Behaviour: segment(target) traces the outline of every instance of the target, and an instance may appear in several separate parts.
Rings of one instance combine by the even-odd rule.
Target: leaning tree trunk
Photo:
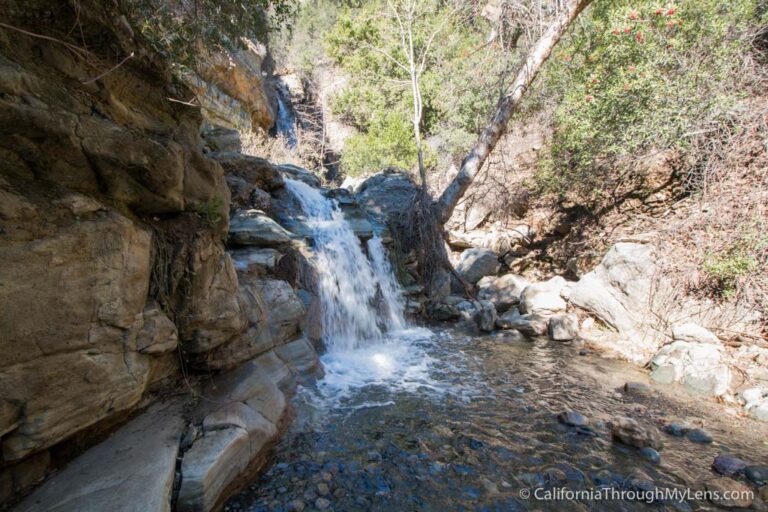
[[[569,26],[586,6],[590,4],[592,0],[571,0],[557,20],[552,24],[537,42],[513,82],[511,92],[502,98],[490,124],[486,128],[470,152],[464,159],[457,175],[447,187],[434,205],[438,221],[443,224],[449,220],[456,206],[470,186],[505,130],[512,115],[516,110],[523,95],[535,78],[542,64],[547,60],[555,46]]]

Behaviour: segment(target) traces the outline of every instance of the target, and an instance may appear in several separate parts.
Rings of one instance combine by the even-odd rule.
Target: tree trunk
[[[437,218],[443,225],[449,220],[456,206],[471,184],[491,152],[504,132],[511,117],[517,108],[521,98],[535,78],[542,64],[547,60],[555,46],[566,30],[591,0],[570,0],[566,8],[537,42],[528,56],[512,85],[511,92],[502,98],[490,124],[486,128],[470,152],[464,159],[457,175],[446,188],[435,204]]]

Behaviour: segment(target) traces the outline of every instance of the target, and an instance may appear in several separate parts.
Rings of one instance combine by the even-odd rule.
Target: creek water
[[[349,228],[335,203],[302,182],[288,181],[288,189],[297,197],[314,231],[315,261],[324,308],[323,329],[327,351],[321,356],[326,375],[300,386],[294,398],[295,421],[276,448],[269,467],[246,491],[228,500],[226,510],[273,511],[304,510],[507,510],[709,510],[718,508],[702,498],[655,494],[653,503],[613,494],[601,502],[587,494],[572,496],[561,490],[595,493],[600,490],[679,492],[702,489],[702,481],[715,476],[710,467],[716,454],[731,453],[757,465],[768,462],[768,429],[760,423],[723,414],[722,407],[706,400],[692,399],[673,386],[655,387],[641,369],[561,343],[508,336],[470,336],[451,330],[408,325],[402,315],[402,295],[381,240],[374,239],[363,246]],[[665,434],[660,464],[644,459],[638,450],[611,440],[610,423],[620,417],[633,418],[643,425],[660,427],[675,419],[702,425],[715,438],[712,444],[701,444]],[[577,410],[589,419],[589,428],[573,428],[557,422],[558,412]],[[626,381],[649,382],[653,392],[634,396],[621,390]]]
[[[285,97],[288,93],[284,92],[282,88],[278,88],[276,96],[278,109],[274,129],[278,135],[285,137],[289,148],[295,148],[297,143],[296,128],[296,118],[290,103]]]

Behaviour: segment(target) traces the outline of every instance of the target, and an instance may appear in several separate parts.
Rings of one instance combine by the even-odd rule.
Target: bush
[[[642,166],[634,165],[642,155],[661,150],[688,151],[694,134],[711,130],[728,121],[728,114],[743,94],[738,78],[741,59],[747,44],[742,34],[758,21],[758,0],[704,0],[665,5],[635,0],[621,0],[613,2],[596,2],[559,45],[545,73],[545,94],[559,102],[554,114],[554,133],[548,158],[541,160],[538,182],[544,190],[572,196],[586,204],[593,205],[612,200],[625,191],[643,187]]]
[[[757,264],[754,258],[738,252],[737,254],[713,255],[705,259],[703,266],[704,272],[713,283],[717,292],[726,298],[733,296],[737,291],[740,279],[748,275],[756,269]]]

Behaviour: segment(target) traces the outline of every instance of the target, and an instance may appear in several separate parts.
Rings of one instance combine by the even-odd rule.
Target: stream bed
[[[294,398],[295,418],[262,475],[243,492],[227,501],[225,511],[345,510],[430,511],[469,510],[718,510],[710,501],[692,495],[673,497],[672,492],[701,491],[705,480],[718,477],[711,468],[715,455],[728,453],[754,464],[768,464],[768,427],[724,412],[725,406],[691,396],[673,386],[657,386],[637,367],[556,342],[497,336],[470,337],[453,331],[413,328],[389,334],[386,339],[366,347],[324,354],[325,377],[302,385]],[[676,420],[704,428],[715,441],[705,445],[664,433],[660,464],[642,457],[638,449],[612,441],[610,423],[623,416],[660,428]],[[589,420],[589,428],[576,428],[558,422],[557,414],[569,410],[581,412]],[[629,393],[623,390],[624,382],[640,382],[652,385],[651,393]],[[607,493],[608,488],[618,491],[656,491],[653,500]],[[608,498],[599,500],[587,494],[576,495],[569,491],[597,492],[603,489]]]

